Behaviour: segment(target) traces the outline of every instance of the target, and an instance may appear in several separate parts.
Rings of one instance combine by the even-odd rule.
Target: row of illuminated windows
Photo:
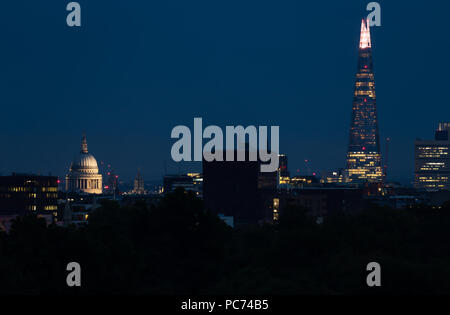
[[[372,73],[368,72],[363,72],[361,73],[357,73],[356,76],[358,78],[369,79],[373,79],[374,77]]]
[[[421,148],[417,148],[417,152],[426,154],[429,153],[448,153],[448,148],[426,148],[428,149]]]
[[[443,153],[438,153],[434,154],[419,154],[418,153],[417,158],[447,158],[448,153],[441,154]]]
[[[380,154],[378,153],[373,153],[367,152],[369,153],[361,152],[350,152],[349,154],[348,152],[348,157],[364,157],[369,159],[372,158],[380,158]]]
[[[34,189],[30,187],[10,187],[9,186],[8,191],[15,192],[24,192],[31,191]]]
[[[421,185],[425,188],[435,188],[433,189],[439,188],[443,188],[447,186],[443,185]]]
[[[358,167],[356,168],[352,168],[348,169],[349,174],[382,174],[382,172],[381,167],[370,168],[362,167]]]
[[[58,190],[58,188],[56,187],[42,187],[42,192],[57,192]]]
[[[56,193],[48,193],[44,195],[46,196],[44,197],[49,198],[57,198],[58,196],[58,194]],[[13,198],[15,196],[14,194],[12,195],[8,193],[6,194],[0,194],[0,198]],[[33,193],[29,193],[28,196],[28,198],[37,199],[38,195],[39,194]],[[41,197],[40,194],[39,197]]]
[[[356,87],[373,87],[375,86],[374,82],[370,81],[366,82],[356,82]]]
[[[447,147],[416,147],[416,156],[419,157],[423,158],[424,157],[435,157],[444,156],[448,155],[449,148]]]
[[[419,177],[418,180],[420,182],[444,182],[448,181],[448,177],[442,176],[444,177]]]
[[[58,194],[56,193],[46,193],[45,196],[47,198],[57,198],[58,196]],[[32,198],[36,199],[38,195],[35,193],[32,193],[28,194],[29,199],[30,198]]]
[[[8,187],[8,191],[13,192],[24,192],[35,191],[38,189],[35,187]],[[41,190],[43,192],[57,192],[59,188],[55,187],[42,187]]]
[[[57,209],[57,205],[46,205],[45,207],[44,205],[44,210],[47,211],[56,211]],[[37,210],[37,206],[35,205],[30,205],[29,207],[28,205],[28,210],[35,211]]]
[[[381,167],[369,168],[361,167],[357,167],[359,168],[352,168],[348,169],[348,172],[355,173],[382,173],[381,171]]]
[[[368,96],[374,98],[375,98],[375,92],[372,90],[358,90],[356,91],[355,91],[354,95],[357,96]]]
[[[420,166],[419,170],[424,171],[437,171],[442,169],[446,167],[445,163],[441,162],[428,162]]]
[[[442,168],[436,167],[429,167],[423,166],[425,167],[420,167],[420,170],[423,171],[438,171]]]
[[[439,147],[431,146],[423,147],[419,146],[416,148],[426,150],[434,149],[447,150],[450,148],[448,147]]]
[[[346,179],[344,177],[340,176],[341,177],[328,177],[323,181],[321,182],[332,183],[342,183],[346,182]]]
[[[348,169],[349,174],[382,174],[381,169],[379,168],[372,169],[364,168],[351,168],[353,169]]]
[[[47,198],[57,198],[58,196],[58,194],[56,193],[46,193],[45,195],[41,195],[44,196]],[[37,196],[40,196],[35,193],[32,193],[28,195],[30,199],[31,198],[37,198]]]

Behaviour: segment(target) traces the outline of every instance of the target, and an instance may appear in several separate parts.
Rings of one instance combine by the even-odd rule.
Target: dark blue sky
[[[192,126],[194,117],[203,117],[204,125],[280,125],[281,148],[288,156],[291,170],[304,169],[304,158],[311,159],[311,168],[317,171],[335,169],[345,165],[360,25],[368,1],[220,1],[216,0],[126,1],[79,1],[82,8],[82,29],[67,27],[65,7],[69,1],[14,1],[3,2],[0,14],[0,100],[2,108],[0,136],[3,151],[0,157],[0,173],[15,171],[65,174],[72,158],[78,152],[82,132],[86,130],[90,151],[97,159],[110,162],[123,178],[131,180],[139,166],[146,180],[160,179],[164,172],[164,160],[169,172],[187,171],[190,167],[170,162],[171,128],[180,124]],[[450,10],[448,1],[397,1],[380,1],[382,26],[373,28],[372,37],[380,132],[381,138],[391,137],[390,172],[392,178],[404,181],[413,178],[413,142],[416,137],[431,138],[439,121],[449,121],[448,91],[450,67],[448,61],[450,42],[447,14]]]

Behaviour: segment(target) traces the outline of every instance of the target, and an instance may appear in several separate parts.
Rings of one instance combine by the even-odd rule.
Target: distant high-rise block
[[[361,35],[360,39],[358,68],[356,76],[349,141],[349,146],[347,156],[347,170],[350,181],[369,182],[378,182],[383,180],[383,173],[381,163],[381,159],[376,102],[375,83],[373,70],[371,40],[369,22],[363,19],[361,27]]]
[[[134,186],[132,192],[134,194],[141,195],[146,194],[144,180],[138,169],[138,172],[135,178],[134,182]]]
[[[450,141],[449,139],[450,123],[440,123],[435,135],[435,140],[415,140],[415,187],[421,189],[429,191],[444,190],[450,190]]]

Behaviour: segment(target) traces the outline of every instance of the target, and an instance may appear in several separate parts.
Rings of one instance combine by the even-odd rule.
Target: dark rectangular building
[[[40,214],[49,214],[56,213],[57,209],[58,180],[57,177],[49,176],[28,175],[20,174],[14,174],[10,176],[0,176],[0,215],[23,215],[30,212],[34,212]]]
[[[266,222],[272,222],[272,209],[273,197],[276,193],[277,181],[277,172],[269,173],[264,173],[260,172],[261,163],[258,161],[214,161],[210,162],[203,160],[203,196],[206,209],[225,216],[232,216],[236,227],[248,224],[256,224]]]

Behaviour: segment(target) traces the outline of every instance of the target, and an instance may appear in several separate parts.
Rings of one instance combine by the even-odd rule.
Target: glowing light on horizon
[[[369,48],[371,47],[370,26],[370,22],[367,20],[366,22],[363,18],[361,25],[360,45],[358,46],[362,49]]]

